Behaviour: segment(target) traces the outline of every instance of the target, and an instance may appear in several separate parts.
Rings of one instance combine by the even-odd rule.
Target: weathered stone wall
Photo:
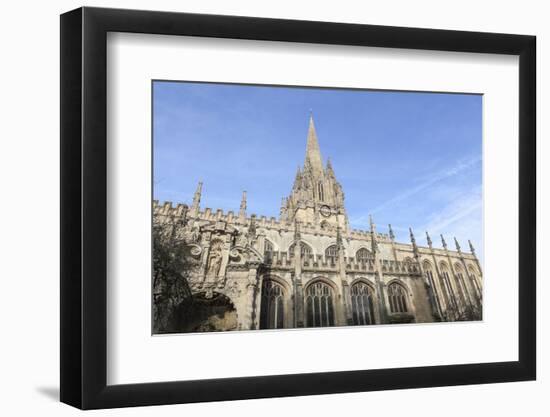
[[[482,289],[482,276],[475,254],[412,245],[393,241],[387,234],[352,230],[344,232],[310,224],[297,225],[253,216],[235,216],[218,211],[214,214],[208,208],[192,217],[184,204],[174,207],[170,204],[154,204],[154,215],[162,221],[184,220],[183,234],[189,237],[200,267],[193,272],[190,284],[194,294],[222,294],[230,300],[236,311],[238,329],[258,329],[262,304],[262,283],[269,278],[284,287],[284,327],[294,327],[305,318],[296,316],[296,282],[300,282],[302,291],[306,291],[309,285],[320,280],[330,285],[334,292],[335,325],[349,325],[351,304],[349,290],[356,282],[361,281],[371,286],[376,296],[376,322],[393,322],[394,318],[389,310],[387,287],[395,281],[405,287],[412,321],[420,323],[441,320],[440,313],[454,306],[450,298],[454,298],[458,311],[464,311],[469,303],[482,304],[473,279]],[[308,246],[312,253],[299,259],[290,250],[292,245],[299,240]],[[327,247],[340,244],[343,262],[326,256]],[[358,261],[356,254],[359,249],[367,249],[373,257],[365,262]],[[432,268],[435,282],[430,283],[422,265]],[[449,284],[445,284],[439,267],[447,265]],[[273,252],[265,254],[266,242],[271,244]],[[219,257],[218,264],[212,261],[212,257]],[[374,237],[376,253],[372,253]],[[462,272],[462,282],[456,275]],[[446,289],[454,294],[445,295]],[[220,252],[214,256],[213,250]]]

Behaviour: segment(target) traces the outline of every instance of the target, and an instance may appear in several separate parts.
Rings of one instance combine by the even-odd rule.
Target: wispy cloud
[[[437,234],[444,233],[450,225],[456,224],[466,218],[471,217],[471,214],[480,210],[482,206],[481,188],[480,187],[472,191],[465,193],[437,212],[432,215],[428,222],[424,225],[423,229],[430,231]]]
[[[450,168],[446,168],[426,178],[422,178],[418,184],[400,193],[396,196],[379,205],[372,210],[371,211],[372,214],[383,211],[400,203],[407,200],[414,195],[437,183],[457,175],[468,169],[472,168],[482,161],[481,160],[480,156],[476,156],[460,160],[456,164]]]
[[[452,238],[456,237],[464,250],[468,251],[467,241],[471,240],[476,248],[478,257],[483,260],[483,248],[482,199],[482,188],[479,186],[473,189],[465,190],[461,193],[456,195],[443,207],[430,215],[428,219],[425,223],[418,226],[419,231],[429,231],[436,243],[440,234],[447,234],[448,243],[452,245]]]

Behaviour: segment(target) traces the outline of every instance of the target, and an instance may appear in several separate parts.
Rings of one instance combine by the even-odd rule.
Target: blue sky
[[[443,232],[449,245],[454,248],[453,236],[457,237],[463,249],[468,250],[467,239],[471,239],[482,259],[482,96],[476,95],[278,87],[155,81],[153,90],[154,110],[154,198],[161,201],[190,203],[198,181],[203,181],[202,207],[238,211],[242,190],[248,191],[248,213],[278,217],[281,199],[290,193],[297,168],[304,160],[309,113],[313,113],[323,159],[330,157],[337,177],[344,189],[346,207],[352,228],[368,229],[368,214],[372,214],[379,230],[385,233],[390,222],[399,241],[408,241],[408,227],[412,226],[419,244],[426,245],[425,230],[429,231],[436,247],[441,245],[439,234]]]

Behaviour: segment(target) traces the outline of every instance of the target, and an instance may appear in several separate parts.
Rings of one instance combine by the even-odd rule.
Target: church
[[[481,265],[469,240],[469,251],[463,251],[455,238],[452,250],[441,234],[442,248],[433,247],[430,235],[426,232],[426,245],[420,245],[410,228],[410,242],[397,242],[390,224],[387,233],[379,233],[371,217],[369,230],[350,229],[343,190],[329,160],[324,164],[314,123],[310,116],[304,163],[298,170],[290,194],[282,201],[279,218],[252,215],[247,214],[247,195],[243,192],[239,212],[201,208],[201,195],[203,184],[199,182],[191,205],[153,202],[153,223],[178,225],[178,233],[185,241],[193,267],[185,273],[197,313],[181,324],[179,332],[273,329],[335,326],[465,321],[482,319],[483,277]]]

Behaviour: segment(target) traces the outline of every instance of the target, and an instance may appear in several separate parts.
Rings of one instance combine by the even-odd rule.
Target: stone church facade
[[[153,202],[154,222],[178,224],[188,246],[195,265],[186,276],[193,296],[203,300],[216,299],[217,330],[267,329],[471,320],[482,320],[483,277],[481,267],[471,243],[468,252],[463,251],[454,238],[455,250],[450,249],[441,235],[443,249],[433,247],[430,236],[426,233],[427,246],[419,245],[411,229],[409,242],[397,242],[390,224],[388,234],[378,232],[371,217],[369,230],[350,229],[344,201],[344,193],[329,160],[323,164],[314,122],[310,117],[304,166],[298,169],[290,195],[282,201],[279,219],[247,215],[246,192],[243,192],[239,213],[200,208],[202,183],[198,185],[191,205]]]

